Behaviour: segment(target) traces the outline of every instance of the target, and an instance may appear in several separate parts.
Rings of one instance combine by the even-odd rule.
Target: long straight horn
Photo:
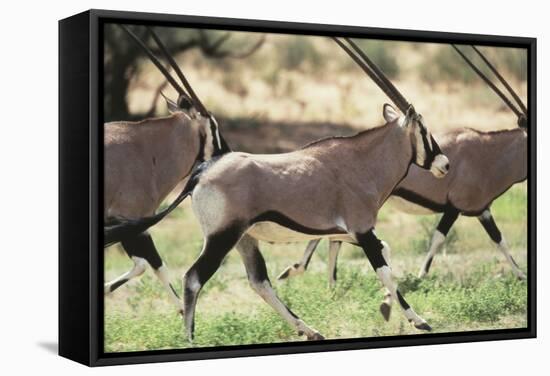
[[[169,53],[164,45],[152,28],[147,27],[147,31],[148,30],[158,46],[165,56],[172,67],[176,72],[179,78],[183,84],[189,94],[200,113],[204,116],[210,116],[206,108],[200,100],[192,88],[190,84],[183,73],[170,53]]]
[[[362,61],[360,57],[355,54],[352,50],[336,37],[332,37],[333,40],[358,64],[362,69],[382,90],[394,103],[399,109],[405,113],[406,109],[397,97],[392,92],[387,86],[381,78],[367,65]]]
[[[519,119],[523,115],[503,93],[497,88],[495,84],[476,67],[471,60],[469,60],[466,56],[456,45],[452,44],[452,46],[458,53],[466,62],[478,75],[506,104],[516,115]]]
[[[497,70],[481,52],[477,47],[472,45],[473,50],[478,54],[485,63],[491,70],[512,96],[523,112],[527,117],[527,108],[521,100],[517,94],[503,77]]]
[[[174,89],[177,91],[179,95],[189,98],[187,94],[184,90],[171,75],[149,48],[145,44],[139,37],[137,37],[126,25],[122,25],[118,24],[142,49],[147,55],[154,64],[161,72]]]
[[[364,52],[364,51],[349,38],[345,38],[352,47],[356,52],[371,68],[380,78],[391,91],[401,104],[403,113],[405,113],[410,106],[410,104],[381,70]]]

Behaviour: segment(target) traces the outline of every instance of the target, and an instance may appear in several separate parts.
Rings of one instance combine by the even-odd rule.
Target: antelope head
[[[396,121],[410,136],[413,152],[414,163],[418,166],[431,172],[436,177],[440,178],[445,176],[449,170],[449,160],[442,152],[438,144],[430,132],[425,125],[422,115],[415,112],[414,108],[410,106],[405,115],[400,115],[394,107],[385,103],[383,111],[384,120],[389,123]]]
[[[416,112],[414,108],[397,89],[374,62],[349,38],[343,38],[348,42],[349,46],[345,44],[337,38],[333,38],[346,52],[385,93],[399,109],[405,115],[400,115],[398,111],[392,106],[388,104],[384,104],[383,115],[387,123],[397,122],[409,135],[413,152],[413,163],[424,169],[429,170],[435,177],[440,178],[444,177],[448,173],[450,165],[448,158],[443,154],[438,144],[426,126],[422,115]]]
[[[154,64],[160,71],[171,85],[178,92],[178,97],[177,101],[173,101],[161,93],[166,101],[169,112],[173,114],[179,112],[183,112],[192,120],[198,122],[201,136],[206,139],[206,149],[203,157],[206,159],[231,151],[219,131],[218,123],[214,117],[206,108],[193,89],[185,76],[173,57],[152,28],[147,27],[149,33],[170,65],[176,73],[183,86],[183,87],[174,79],[168,70],[159,60],[146,44],[135,35],[130,28],[124,25],[120,25],[136,42],[143,50]]]

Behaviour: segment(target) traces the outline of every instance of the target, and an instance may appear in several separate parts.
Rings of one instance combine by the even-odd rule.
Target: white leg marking
[[[180,312],[183,308],[183,301],[179,299],[173,289],[173,287],[170,282],[169,271],[167,267],[163,264],[159,268],[155,270],[155,273],[165,288],[172,302],[175,304]]]
[[[397,287],[395,283],[392,278],[390,266],[382,266],[375,271],[384,285],[389,291],[391,295],[394,300],[398,300],[397,291]],[[417,327],[421,326],[426,324],[426,321],[416,314],[413,309],[409,307],[407,308],[402,307],[400,304],[405,316],[409,322],[411,322]]]
[[[444,242],[446,237],[440,231],[436,229],[433,235],[430,243],[430,247],[427,255],[420,270],[418,277],[421,278],[426,275],[436,253],[440,247]]]
[[[283,272],[281,272],[277,278],[279,280],[286,279],[293,276],[300,275],[304,273],[307,267],[307,265],[321,239],[311,240],[308,244],[305,251],[301,261],[299,263],[288,266]]]
[[[132,269],[112,281],[105,284],[104,287],[104,292],[106,295],[112,292],[113,286],[119,284],[123,280],[128,281],[144,273],[146,269],[147,261],[141,257],[132,256],[132,258],[134,265]]]
[[[497,244],[497,245],[499,249],[504,255],[507,260],[511,266],[514,274],[520,279],[526,280],[526,275],[520,270],[518,266],[513,259],[509,251],[509,248],[505,239],[502,236],[501,242]]]
[[[484,210],[480,216],[479,217],[480,220],[484,220],[486,221],[491,219],[492,218],[492,214],[491,214],[490,210]]]
[[[393,301],[391,292],[387,287],[384,298],[384,299],[380,308],[383,315],[387,322],[391,312],[391,308]],[[381,241],[382,245],[383,245],[382,254],[385,260],[387,265],[390,265],[391,249],[386,241]]]
[[[286,306],[278,298],[269,281],[256,282],[250,281],[251,285],[255,292],[262,297],[263,300],[267,303],[287,321],[290,325],[295,327],[299,334],[304,333],[308,339],[323,339],[319,332],[312,328],[311,328],[300,319],[291,314]]]
[[[270,283],[267,275],[263,272],[258,273],[258,263],[263,264],[262,267],[266,266],[257,247],[257,240],[245,234],[236,247],[245,265],[247,271],[249,282],[254,291],[281,316],[292,326],[295,327],[299,334],[305,334],[309,340],[320,340],[324,339],[320,333],[314,329],[309,327],[300,319],[291,312],[282,302],[277,295]]]

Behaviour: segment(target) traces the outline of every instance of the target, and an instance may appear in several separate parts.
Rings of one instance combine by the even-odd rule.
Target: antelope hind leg
[[[129,271],[109,282],[104,284],[104,294],[107,295],[111,293],[132,279],[140,276],[145,272],[147,263],[151,257],[151,251],[146,238],[149,235],[145,233],[125,240],[120,243],[127,255],[131,258],[134,263],[133,268]],[[160,258],[153,245],[153,252]]]
[[[194,337],[195,321],[195,312],[198,296],[203,286],[212,276],[217,271],[226,255],[238,241],[242,233],[239,226],[230,226],[225,229],[213,234],[206,236],[202,251],[197,259],[185,275],[183,283],[184,287],[184,320],[186,332],[189,341],[192,342]]]
[[[245,265],[249,282],[253,290],[281,316],[292,326],[295,328],[299,335],[305,334],[308,340],[323,340],[324,338],[318,331],[308,326],[283,303],[279,298],[271,285],[268,275],[266,265],[263,257],[259,250],[257,240],[245,234],[236,246]]]
[[[287,278],[302,274],[306,271],[312,256],[318,245],[321,239],[315,239],[310,241],[307,246],[305,250],[301,261],[292,265],[287,267],[277,278],[279,280],[287,279]]]
[[[169,271],[159,254],[149,233],[145,232],[137,236],[122,242],[123,247],[129,255],[136,257],[142,260],[146,260],[152,267],[156,275],[167,292],[171,301],[176,307],[179,313],[183,314],[183,305],[172,284],[169,278]]]
[[[418,277],[422,278],[428,273],[436,253],[444,242],[447,235],[450,229],[453,225],[458,217],[459,213],[457,209],[450,209],[445,211],[439,222],[437,227],[432,236],[430,243],[429,249],[426,257],[419,272]]]
[[[124,284],[132,279],[141,275],[145,272],[147,263],[145,259],[134,256],[130,256],[134,263],[134,265],[131,270],[127,272],[113,280],[104,284],[104,294],[108,295]]]

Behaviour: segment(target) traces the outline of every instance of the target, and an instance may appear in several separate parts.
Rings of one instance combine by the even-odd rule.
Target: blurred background
[[[231,146],[236,150],[255,152],[279,152],[294,149],[314,139],[328,135],[347,134],[382,124],[381,108],[389,99],[331,39],[320,37],[155,27],[156,31],[174,56],[202,100],[218,119]],[[430,129],[435,132],[451,128],[467,126],[485,130],[515,127],[515,116],[449,45],[355,39],[359,44],[425,118]],[[105,121],[134,120],[168,114],[160,91],[175,99],[176,93],[136,44],[117,25],[107,25],[105,32]],[[527,55],[525,50],[505,48],[481,47],[483,51],[526,102]],[[153,51],[159,51],[142,26],[133,30],[146,41]],[[491,76],[489,71],[471,49],[462,46],[463,51]]]
[[[197,93],[219,122],[221,130],[233,150],[261,153],[287,152],[324,136],[347,135],[383,124],[382,105],[390,100],[331,39],[319,37],[155,27],[156,31],[172,53]],[[414,216],[401,213],[388,204],[379,211],[377,235],[392,247],[392,269],[407,300],[432,326],[435,332],[448,332],[526,327],[527,284],[514,278],[509,266],[490,240],[476,218],[461,217],[451,231],[440,255],[436,256],[428,277],[420,280],[416,276],[440,216]],[[327,243],[322,241],[305,275],[282,282],[274,280],[283,269],[301,258],[306,243],[261,244],[271,279],[281,299],[306,322],[329,338],[342,338],[418,334],[396,307],[389,322],[385,322],[377,311],[384,294],[361,249],[345,244],[339,257],[338,282],[335,290],[327,287]],[[427,125],[435,134],[457,127],[471,127],[483,130],[516,128],[516,117],[449,45],[355,39],[358,43],[424,117]],[[243,265],[237,253],[230,252],[221,268],[205,286],[198,301],[195,346],[218,346],[303,340],[249,288]],[[128,351],[190,347],[183,335],[182,322],[157,279],[150,270],[141,277],[130,282],[105,298],[105,351]],[[107,25],[105,31],[105,121],[136,120],[168,114],[161,91],[176,100],[176,94],[156,68],[127,35],[115,25]],[[199,254],[202,244],[201,231],[187,200],[151,231],[159,252],[170,268],[174,284],[181,295],[181,278]],[[527,252],[527,186],[526,182],[516,185],[494,202],[492,211],[516,261],[526,272]],[[526,102],[527,82],[526,50],[482,47],[483,51]],[[105,254],[105,279],[110,280],[131,269],[132,263],[119,247],[111,247]],[[154,51],[157,46],[147,37],[143,27],[134,27],[134,31],[143,37]],[[463,51],[479,63],[472,50],[463,46]]]

